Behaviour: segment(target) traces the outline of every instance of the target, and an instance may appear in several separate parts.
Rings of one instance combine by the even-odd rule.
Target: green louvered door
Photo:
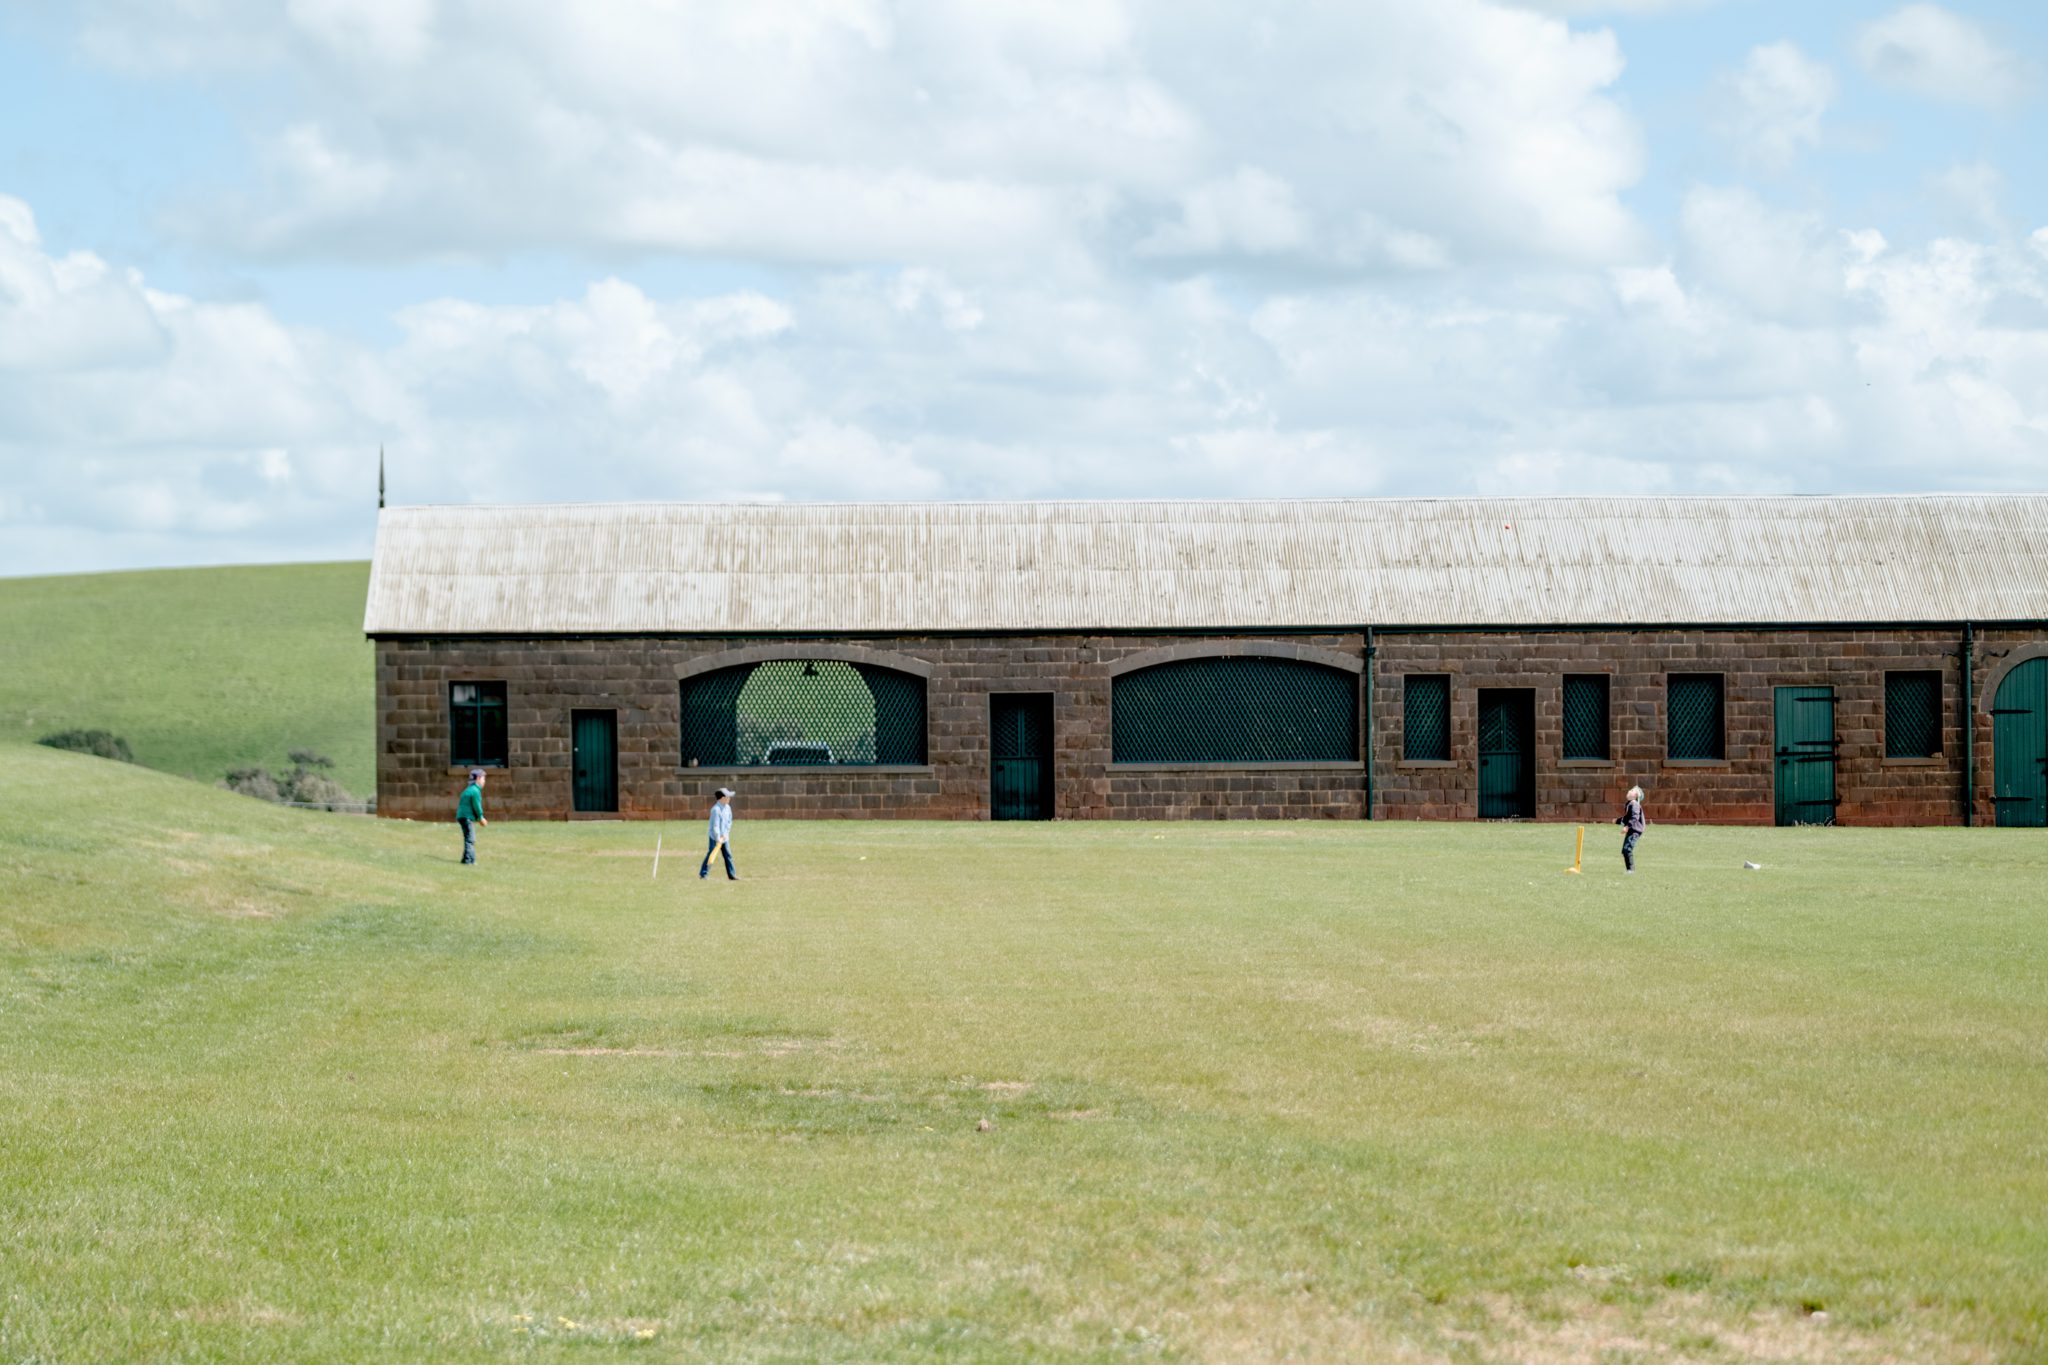
[[[1047,694],[996,694],[991,696],[991,818],[997,820],[1045,820],[1053,817],[1053,698]]]
[[[1796,686],[1774,689],[1776,823],[1781,826],[1833,824],[1836,806],[1836,745],[1834,692],[1830,687]]]
[[[578,710],[572,712],[573,803],[576,812],[613,812],[617,810],[617,755],[616,712],[611,710]]]
[[[1994,790],[1997,825],[2007,827],[2048,827],[2048,659],[2038,658],[2021,663],[2005,675],[1993,702]]]
[[[1481,819],[1531,818],[1534,814],[1534,694],[1532,689],[1481,689],[1478,694],[1479,782],[1478,814]]]

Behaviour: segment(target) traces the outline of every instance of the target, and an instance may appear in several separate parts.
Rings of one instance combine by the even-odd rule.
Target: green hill
[[[359,796],[374,790],[373,652],[360,631],[368,574],[365,562],[178,570],[0,580],[0,742],[28,742],[62,728],[103,728],[128,740],[142,765],[212,783],[233,766],[285,767],[288,749],[311,748],[336,760],[336,778]]]

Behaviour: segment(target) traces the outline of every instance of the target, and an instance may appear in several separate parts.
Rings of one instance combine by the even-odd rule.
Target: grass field
[[[649,880],[654,825],[492,825],[477,869],[458,868],[452,829],[291,812],[85,756],[0,746],[0,1359],[1027,1359],[1994,1360],[2048,1354],[2048,842],[2022,832],[1652,829],[1641,875],[1623,882],[1603,829],[1587,877],[1560,876],[1568,832],[1552,826],[874,826],[740,822],[741,884],[696,881],[697,829],[670,825],[660,882]]]
[[[164,571],[0,580],[0,741],[29,741],[62,728],[102,728],[127,738],[143,765],[213,783],[231,767],[258,765],[281,771],[291,748],[311,748],[336,760],[336,778],[358,796],[373,791],[373,654],[361,631],[368,565],[345,563]]]

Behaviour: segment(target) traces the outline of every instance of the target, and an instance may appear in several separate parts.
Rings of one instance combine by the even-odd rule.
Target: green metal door
[[[1532,689],[1482,689],[1479,693],[1479,819],[1531,818],[1534,814],[1534,694]]]
[[[997,694],[991,696],[991,818],[997,820],[1039,820],[1052,818],[1053,739],[1052,696],[1040,694]]]
[[[1997,826],[2012,827],[2048,827],[2048,659],[2036,658],[2015,666],[2002,681],[1993,703],[1994,793]]]
[[[1776,822],[1780,826],[1833,824],[1836,810],[1836,746],[1834,693],[1831,687],[1794,686],[1776,688],[1774,701]]]
[[[617,810],[616,712],[609,710],[572,711],[573,806],[577,812],[612,812]]]

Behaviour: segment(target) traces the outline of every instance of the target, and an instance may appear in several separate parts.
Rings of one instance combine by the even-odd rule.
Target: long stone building
[[[490,767],[494,815],[695,818],[720,784],[738,788],[749,817],[1608,819],[1631,782],[1643,785],[1662,821],[2048,826],[2048,495],[1858,498],[1661,498],[808,505],[643,504],[390,508],[381,513],[364,625],[375,645],[379,813],[445,819],[467,767]]]

